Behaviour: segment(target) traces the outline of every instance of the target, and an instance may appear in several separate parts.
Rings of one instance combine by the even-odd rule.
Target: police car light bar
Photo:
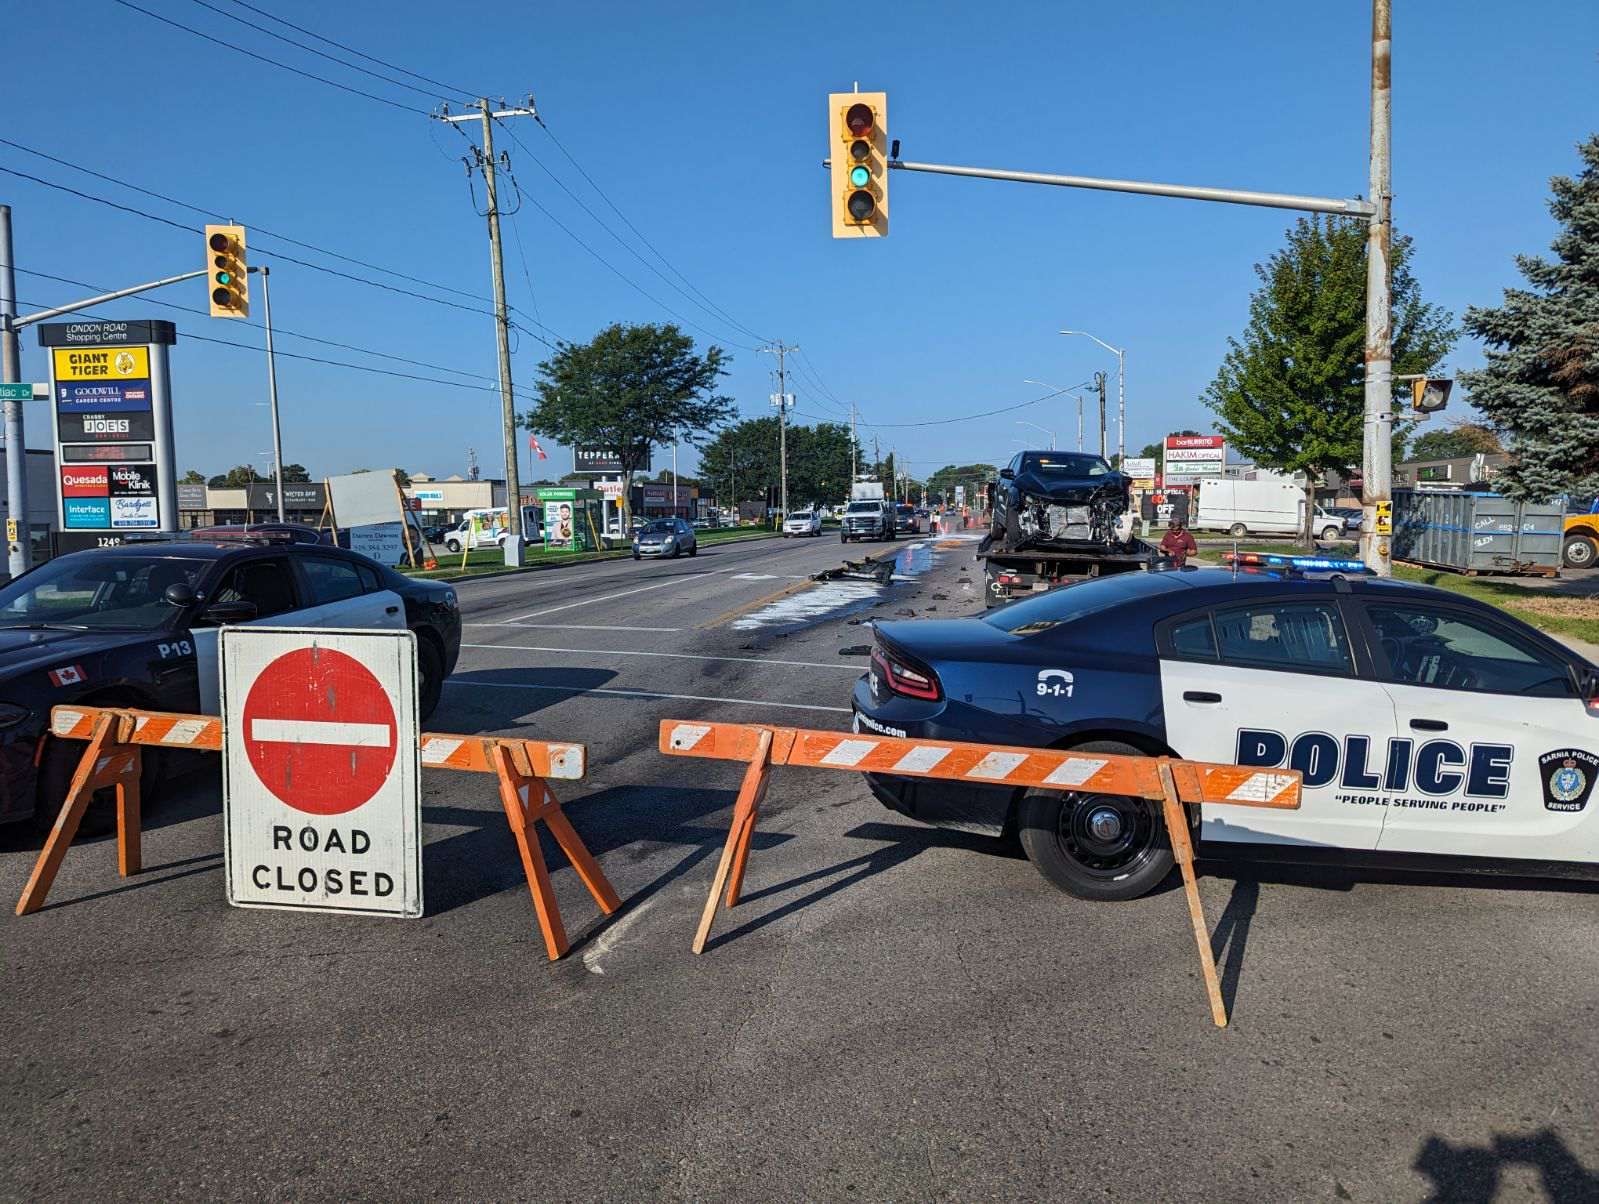
[[[1241,552],[1224,554],[1223,561],[1239,566],[1253,566],[1271,568],[1283,568],[1307,571],[1368,572],[1367,567],[1362,561],[1308,556],[1288,556],[1272,553]]]

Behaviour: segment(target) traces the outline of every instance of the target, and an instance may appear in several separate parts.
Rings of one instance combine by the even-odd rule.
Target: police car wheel
[[[1081,899],[1101,901],[1124,901],[1146,894],[1168,876],[1174,861],[1158,810],[1148,801],[1124,796],[1031,791],[1023,796],[1018,811],[1020,840],[1027,855],[1043,876],[1058,888]],[[1071,750],[1076,752],[1142,756],[1140,749],[1118,741],[1093,741]]]
[[[420,718],[426,720],[436,708],[441,696],[444,677],[442,655],[429,638],[419,637],[416,644],[417,655],[419,706]]]
[[[74,773],[87,746],[84,742],[49,737],[41,755],[37,777],[34,827],[43,834],[51,831],[63,805]],[[77,836],[85,839],[105,836],[114,830],[116,821],[115,786],[97,790],[80,817]],[[141,750],[141,770],[139,790],[141,810],[154,802],[161,773],[161,750],[145,748]]]

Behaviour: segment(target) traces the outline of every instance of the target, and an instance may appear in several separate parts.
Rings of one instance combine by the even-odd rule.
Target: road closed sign
[[[219,635],[224,746],[224,801],[228,900],[235,905],[419,917],[423,909],[415,636],[410,632],[249,627],[225,627]]]

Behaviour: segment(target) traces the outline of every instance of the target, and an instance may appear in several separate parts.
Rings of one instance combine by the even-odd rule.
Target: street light
[[[1017,424],[1029,426],[1039,430],[1050,436],[1050,450],[1056,450],[1056,437],[1055,432],[1041,426],[1041,425],[1025,420],[1016,420]]]
[[[1077,442],[1079,451],[1083,451],[1083,398],[1081,394],[1071,393],[1064,389],[1046,382],[1030,379],[1024,379],[1023,383],[1035,385],[1054,390],[1055,393],[1075,397],[1078,404],[1078,433]],[[1052,450],[1054,445],[1052,441]]]
[[[1118,444],[1119,462],[1125,462],[1125,385],[1124,360],[1125,350],[1114,346],[1085,331],[1071,330],[1061,330],[1060,335],[1075,335],[1089,338],[1105,349],[1115,354],[1118,359]]]

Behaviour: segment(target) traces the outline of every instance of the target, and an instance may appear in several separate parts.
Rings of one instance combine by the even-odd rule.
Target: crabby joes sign
[[[224,728],[224,809],[228,901],[237,906],[416,916],[422,915],[419,765],[414,634],[408,631],[343,632],[246,626],[224,628],[219,634]]]

